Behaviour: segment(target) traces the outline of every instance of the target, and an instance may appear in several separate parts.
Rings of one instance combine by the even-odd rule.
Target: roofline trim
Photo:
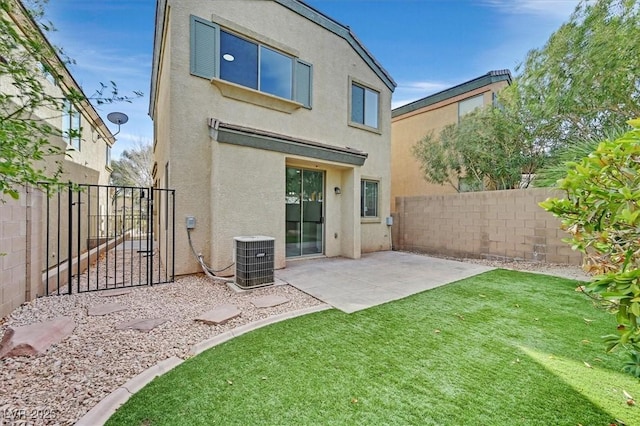
[[[332,18],[300,0],[273,0],[276,2],[333,33],[348,42],[351,46],[385,84],[393,93],[397,85],[393,78],[366,48],[355,35],[348,26],[341,24]]]
[[[392,110],[392,118],[397,117],[460,95],[497,82],[506,81],[509,86],[512,82],[512,76],[510,70],[507,69],[503,70],[497,70],[491,71],[481,76],[449,88],[399,107]]]

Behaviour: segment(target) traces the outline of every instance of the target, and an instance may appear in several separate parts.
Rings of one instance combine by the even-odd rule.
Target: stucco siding
[[[192,235],[204,257],[217,270],[233,262],[233,237],[241,235],[266,235],[276,238],[276,268],[285,267],[285,170],[287,164],[302,164],[325,172],[325,255],[358,257],[361,251],[388,249],[390,245],[385,219],[390,213],[390,186],[391,90],[345,40],[278,3],[270,1],[170,1],[162,50],[156,72],[157,83],[154,116],[156,143],[157,178],[161,180],[165,162],[170,162],[170,186],[176,189],[176,244],[177,274],[197,272],[198,268],[187,244],[184,216],[197,216],[197,226]],[[221,91],[221,84],[190,74],[190,19],[191,15],[214,22],[222,27],[289,54],[313,65],[312,108],[294,107],[291,113],[228,97]],[[364,165],[360,167],[219,142],[209,124],[210,119],[328,145],[353,148],[369,154]],[[374,132],[349,125],[350,79],[354,79],[379,92],[379,129]],[[360,224],[360,175],[379,178],[379,222]],[[334,187],[342,187],[342,195],[334,195]],[[252,97],[268,96],[249,92]]]

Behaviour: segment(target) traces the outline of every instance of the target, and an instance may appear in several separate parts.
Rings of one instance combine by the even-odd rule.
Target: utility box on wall
[[[243,237],[234,237],[235,248],[234,252],[236,265],[235,284],[242,289],[246,289],[264,286],[274,283],[274,251],[275,239],[271,237],[261,236],[248,236]]]

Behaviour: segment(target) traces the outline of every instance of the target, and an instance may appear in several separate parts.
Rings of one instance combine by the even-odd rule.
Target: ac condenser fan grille
[[[245,289],[259,287],[274,283],[274,237],[254,236],[252,237],[234,237],[235,247],[236,267],[235,282],[238,287]]]

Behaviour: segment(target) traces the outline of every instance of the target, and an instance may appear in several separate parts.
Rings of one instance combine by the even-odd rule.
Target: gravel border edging
[[[184,360],[174,356],[160,362],[132,378],[112,392],[76,422],[76,426],[90,426],[103,425],[131,396],[149,383],[155,378],[164,374],[181,364]],[[246,333],[263,327],[267,325],[316,312],[332,309],[328,303],[281,314],[246,324],[196,344],[190,349],[189,354],[195,356],[213,347]]]

